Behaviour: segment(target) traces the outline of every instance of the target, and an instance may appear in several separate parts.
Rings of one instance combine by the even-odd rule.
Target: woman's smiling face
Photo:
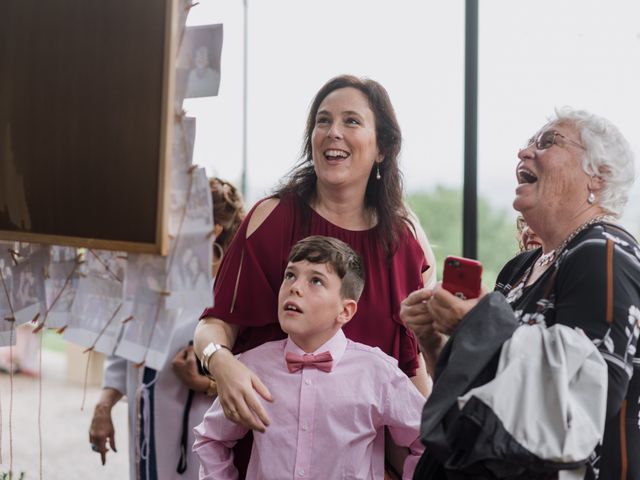
[[[531,215],[535,215],[540,219],[558,219],[569,218],[585,206],[589,192],[589,177],[582,167],[584,149],[580,144],[580,137],[577,128],[570,124],[548,124],[536,134],[535,139],[546,132],[555,132],[552,143],[547,147],[537,144],[535,140],[518,153],[519,161],[516,170],[518,184],[513,205],[515,209],[523,213],[529,224]]]
[[[365,188],[374,163],[381,160],[377,144],[375,116],[369,105],[368,99],[360,90],[350,87],[335,90],[326,96],[319,106],[312,134],[312,155],[316,174],[319,182],[337,186],[357,185]]]

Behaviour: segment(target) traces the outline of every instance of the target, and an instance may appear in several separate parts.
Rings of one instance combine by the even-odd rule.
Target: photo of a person
[[[209,57],[208,48],[202,44],[195,51],[193,57],[193,68],[190,70],[187,82],[186,97],[190,98],[217,95],[220,81],[220,72],[213,69],[209,64]]]
[[[221,77],[221,56],[223,36],[223,24],[187,27],[182,43],[178,63],[177,89],[178,97],[183,96],[179,93],[184,93],[183,98],[192,98],[212,96],[218,95]]]

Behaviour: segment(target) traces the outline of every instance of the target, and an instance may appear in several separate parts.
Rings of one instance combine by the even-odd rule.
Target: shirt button
[[[306,385],[310,385],[312,383],[310,379],[305,379],[305,383]]]
[[[304,423],[302,426],[302,430],[305,431],[307,431],[309,427],[308,428],[308,424]]]
[[[304,477],[305,476],[305,472],[302,468],[301,470],[299,470],[298,474],[300,477]]]

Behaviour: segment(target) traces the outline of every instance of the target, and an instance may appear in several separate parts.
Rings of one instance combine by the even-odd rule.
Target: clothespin
[[[125,324],[134,319],[134,316],[131,315],[121,321],[122,324]]]
[[[9,253],[10,253],[15,266],[19,265],[18,264],[18,258],[22,257],[22,255],[17,251],[12,249],[8,249]]]
[[[57,335],[58,334],[62,334],[68,327],[68,325],[64,325],[56,330]]]
[[[91,346],[82,351],[83,354],[86,353],[90,352],[94,350],[94,346]]]
[[[181,108],[180,110],[176,110],[175,115],[177,120],[181,122],[186,115],[187,114],[186,110],[185,110]]]

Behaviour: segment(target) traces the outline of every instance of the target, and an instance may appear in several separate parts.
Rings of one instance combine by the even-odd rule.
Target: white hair
[[[588,175],[600,177],[603,181],[603,186],[599,198],[600,206],[615,217],[620,217],[628,200],[628,193],[635,180],[635,160],[633,152],[629,144],[616,126],[606,119],[583,110],[578,110],[565,106],[555,109],[555,117],[550,118],[550,124],[569,123],[578,129],[581,142],[585,149],[582,164],[583,169]]]

